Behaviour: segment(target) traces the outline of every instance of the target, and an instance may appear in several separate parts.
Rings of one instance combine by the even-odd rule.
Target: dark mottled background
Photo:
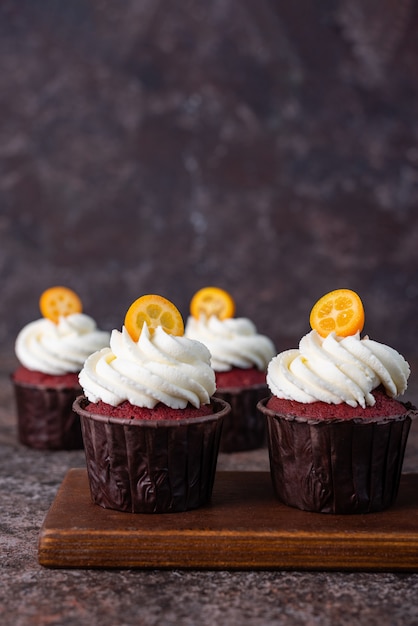
[[[121,3],[104,0],[1,0],[0,5],[0,343],[4,354],[12,354],[15,335],[24,324],[38,317],[39,292],[54,284],[66,284],[80,293],[86,309],[104,328],[120,327],[128,305],[143,292],[158,292],[174,301],[186,317],[193,291],[210,283],[229,289],[237,301],[238,314],[249,317],[282,348],[293,346],[308,329],[308,315],[313,302],[326,291],[343,285],[358,290],[366,306],[366,329],[373,338],[392,344],[410,360],[418,359],[418,196],[418,58],[418,1],[408,0],[333,0],[327,2],[256,0],[125,0]]]

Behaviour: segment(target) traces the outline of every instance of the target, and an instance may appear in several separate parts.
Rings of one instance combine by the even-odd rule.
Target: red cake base
[[[30,370],[22,366],[17,368],[13,375],[13,380],[18,383],[53,388],[59,387],[62,388],[70,388],[79,387],[78,373],[69,373],[62,375],[51,375],[36,371]]]
[[[376,400],[375,405],[364,408],[360,407],[352,407],[344,403],[338,404],[329,404],[322,402],[316,402],[304,404],[290,400],[281,399],[274,396],[267,402],[267,407],[276,413],[282,415],[292,415],[309,419],[318,419],[322,420],[333,419],[341,419],[348,420],[358,417],[370,419],[399,416],[405,414],[405,408],[402,403],[389,397],[381,390],[375,390],[373,394]]]
[[[195,408],[190,405],[183,409],[173,409],[160,403],[153,409],[135,406],[126,401],[115,407],[101,401],[95,403],[89,403],[84,406],[84,410],[98,415],[109,416],[124,419],[159,420],[179,420],[187,418],[196,418],[214,413],[211,404],[203,405],[199,408]]]
[[[223,372],[215,372],[217,389],[236,388],[249,387],[254,385],[265,384],[266,382],[266,373],[255,368],[244,369],[240,368],[232,368],[231,370]]]

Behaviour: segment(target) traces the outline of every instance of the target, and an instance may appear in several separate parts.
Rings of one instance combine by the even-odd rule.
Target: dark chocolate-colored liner
[[[73,402],[81,392],[80,387],[60,388],[46,387],[15,382],[12,378],[16,403],[17,413],[18,439],[23,445],[33,448],[47,450],[71,450],[84,448],[79,417],[72,409]]]
[[[268,398],[258,403],[258,408],[267,420],[269,455],[272,481],[278,499],[287,505],[304,510],[326,513],[347,514],[376,512],[388,508],[396,501],[406,445],[412,417],[416,414],[412,407],[406,407],[405,415],[372,420],[353,419],[349,420],[329,419],[321,421],[298,418],[291,416],[277,414],[266,407]]]
[[[215,396],[224,400],[231,406],[231,411],[224,419],[222,434],[220,445],[220,451],[226,453],[253,450],[262,447],[266,444],[266,430],[265,419],[260,414],[257,409],[257,403],[266,396],[268,389],[267,385],[263,384],[244,388],[239,387],[233,388],[217,389]]]
[[[162,513],[184,511],[200,507],[210,500],[214,482],[223,419],[230,409],[228,404],[217,398],[212,399],[214,414],[206,416],[176,420],[155,420],[123,419],[97,415],[84,409],[88,402],[82,395],[74,404],[74,410],[80,415],[91,495],[94,502],[102,507],[137,513]]]

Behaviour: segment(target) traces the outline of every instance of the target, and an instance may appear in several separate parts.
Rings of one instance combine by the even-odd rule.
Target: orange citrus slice
[[[318,332],[322,337],[326,337],[329,333],[334,332],[340,337],[347,337],[363,330],[364,322],[364,313],[363,304],[356,292],[349,289],[336,289],[324,295],[313,306],[309,320],[312,328]]]
[[[322,337],[326,337],[329,333],[334,332],[339,336],[344,337],[361,332],[364,326],[364,310],[362,302],[358,294],[351,290],[347,289],[337,289],[326,294],[319,299],[312,308],[310,315],[310,326],[319,333]]]
[[[78,295],[69,288],[60,286],[55,286],[44,291],[41,295],[39,302],[40,311],[45,318],[49,319],[55,323],[58,323],[60,317],[82,312],[82,304]]]
[[[222,289],[217,287],[205,287],[196,292],[193,297],[190,304],[190,309],[191,315],[197,319],[203,314],[208,318],[213,315],[217,316],[220,319],[224,319],[233,317],[235,312],[235,304],[233,299],[229,293]]]
[[[124,322],[125,327],[134,341],[138,341],[140,335],[145,321],[152,335],[156,327],[160,326],[169,334],[180,336],[184,334],[184,326],[183,319],[179,311],[174,304],[165,298],[159,295],[149,294],[141,297],[132,303],[126,314]]]

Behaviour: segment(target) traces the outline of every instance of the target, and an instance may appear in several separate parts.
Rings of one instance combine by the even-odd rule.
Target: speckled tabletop
[[[40,528],[68,468],[84,467],[84,452],[41,452],[25,448],[17,442],[14,404],[8,374],[15,361],[11,359],[2,362],[0,381],[0,473],[1,529],[0,605],[2,609],[2,624],[6,626],[85,625],[99,622],[102,626],[125,625],[211,625],[215,623],[260,626],[275,624],[333,626],[337,624],[366,624],[370,626],[416,625],[418,618],[418,573],[368,572],[255,571],[134,570],[47,569],[38,564],[37,546]],[[218,470],[268,470],[267,449],[251,452],[219,456]],[[403,471],[418,472],[418,424],[414,422],[410,434]],[[415,402],[418,390],[411,389],[408,398]]]

